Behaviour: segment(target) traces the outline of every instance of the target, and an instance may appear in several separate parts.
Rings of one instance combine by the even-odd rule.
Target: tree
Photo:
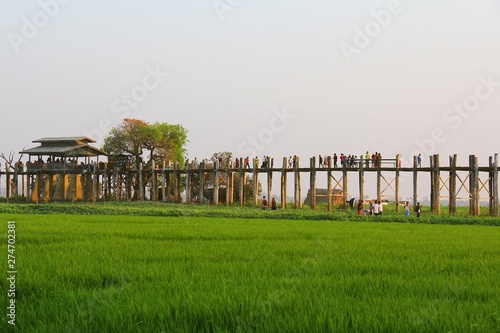
[[[232,152],[217,152],[219,153],[214,153],[210,159],[211,162],[212,160],[213,165],[217,165],[218,168],[224,168],[228,167],[229,160],[232,158]]]
[[[185,144],[188,142],[187,137],[187,130],[180,125],[176,124],[156,123],[149,126],[149,139],[144,146],[150,151],[150,160],[154,159],[158,162],[164,160],[170,160],[179,162],[183,168],[184,162],[184,157],[186,154]]]
[[[9,156],[7,158],[2,152],[0,155],[1,158],[5,161],[6,165],[6,170],[7,172],[7,168],[13,171],[19,170],[18,169],[18,167],[23,156],[23,154],[21,153],[17,162],[15,164],[14,161],[14,154],[11,150],[11,152],[9,152]],[[24,147],[23,150],[25,149]]]
[[[184,163],[184,157],[186,153],[185,144],[188,142],[187,137],[187,130],[180,125],[175,124],[161,123],[147,124],[149,123],[137,119],[125,118],[120,125],[111,129],[109,134],[104,141],[103,150],[111,154],[124,154],[134,156],[138,162],[146,149],[149,153],[149,159],[158,163],[166,160],[179,162],[182,166]]]
[[[104,140],[104,144],[102,148],[104,151],[110,154],[122,154],[131,155],[137,158],[143,154],[144,143],[147,139],[147,130],[148,124],[141,120],[125,118],[120,125],[111,129],[109,135]]]

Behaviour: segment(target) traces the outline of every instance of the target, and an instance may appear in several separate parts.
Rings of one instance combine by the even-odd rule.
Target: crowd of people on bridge
[[[371,154],[367,151],[364,155],[356,156],[358,155],[350,154],[346,155],[342,153],[338,156],[335,152],[333,156],[323,155],[325,156],[319,155],[318,158],[318,168],[324,168],[328,167],[328,162],[330,158],[334,168],[342,167],[345,165],[346,167],[353,168],[359,167],[362,160],[365,162],[364,167],[369,168],[370,166],[374,168],[379,166],[382,160],[382,155],[378,152],[373,153]]]
[[[256,168],[265,169],[274,167],[274,159],[268,156],[263,156],[261,159],[257,156],[252,159],[248,156],[245,157],[235,158],[234,163],[231,157],[226,162],[220,156],[217,161],[214,161],[217,167],[225,167],[237,169],[241,167],[245,169],[251,169]],[[318,155],[318,168],[327,168],[330,159],[331,159],[332,167],[337,168],[345,166],[351,168],[359,167],[362,158],[352,154],[346,155],[342,152],[339,156],[335,152],[333,156],[323,155]],[[374,167],[372,168],[378,167],[382,160],[382,155],[378,152],[371,154],[367,151],[363,158],[365,168]],[[298,160],[297,155],[289,156],[284,166],[285,168],[292,169],[297,166]],[[192,167],[197,167],[196,157],[191,164]],[[186,164],[189,162],[187,159]]]
[[[381,163],[395,163],[396,159],[383,160],[380,152],[369,153],[368,151],[363,155],[346,154],[320,155],[317,156],[317,168],[327,168],[330,166],[334,168],[356,168],[360,167],[362,162],[364,168],[376,168],[383,165]],[[37,160],[23,164],[22,160],[15,164],[17,172],[22,172],[29,169],[39,169],[62,166],[69,166],[78,169],[93,171],[94,169],[99,170],[105,168],[105,162],[100,162],[78,163],[78,159],[62,157],[53,159],[49,156],[45,162],[41,156]],[[211,164],[217,169],[221,168],[238,169],[267,169],[274,168],[274,159],[269,156],[264,155],[261,159],[257,156],[251,159],[250,156],[224,159],[220,157],[210,160],[207,159],[203,160],[205,166]],[[284,168],[294,169],[298,166],[299,160],[297,155],[286,157]],[[198,168],[201,166],[196,157],[192,161],[185,159],[185,165],[192,169]],[[161,164],[154,163],[150,160],[143,165],[144,169],[162,169]],[[172,169],[173,162],[170,161],[165,164],[165,169]],[[421,167],[422,158],[420,153],[418,159],[417,166]],[[114,166],[121,166],[119,162],[111,164]],[[132,164],[127,163],[128,167],[133,169]]]
[[[100,162],[90,161],[89,163],[85,163],[81,160],[78,164],[78,158],[65,158],[67,157],[53,158],[49,157],[45,160],[41,157],[32,161],[26,161],[24,164],[20,159],[18,162],[14,163],[15,171],[18,172],[44,170],[57,170],[68,169],[75,170],[88,171],[93,172],[94,170],[103,169],[105,168],[105,162]]]

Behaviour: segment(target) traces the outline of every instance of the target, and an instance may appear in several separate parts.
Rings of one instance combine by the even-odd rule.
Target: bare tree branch
[[[14,152],[10,151],[8,157],[6,157],[4,153],[1,153],[0,156],[7,164],[7,167],[13,171],[17,170],[16,169],[16,166],[21,160],[23,156],[23,154],[20,155],[19,158],[16,163],[13,163],[14,159]],[[25,149],[24,147],[23,150]]]

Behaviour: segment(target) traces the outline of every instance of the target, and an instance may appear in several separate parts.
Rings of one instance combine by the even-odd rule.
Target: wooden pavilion
[[[32,202],[44,201],[65,200],[74,201],[83,199],[86,193],[91,193],[90,189],[92,182],[90,178],[85,175],[99,166],[99,156],[106,156],[107,154],[101,150],[89,144],[97,142],[89,137],[76,137],[50,137],[34,140],[33,143],[39,143],[39,146],[21,151],[20,154],[27,154],[29,158],[27,165],[26,171],[33,176],[28,181],[32,188],[31,197]]]

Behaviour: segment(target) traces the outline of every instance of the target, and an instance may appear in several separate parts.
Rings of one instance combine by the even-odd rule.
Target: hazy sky
[[[487,164],[487,157],[499,151],[500,93],[500,0],[382,1],[211,0],[207,1],[174,0],[148,1],[43,0],[37,1],[0,0],[0,89],[1,123],[0,152],[17,151],[34,146],[31,141],[42,137],[86,135],[99,140],[98,147],[110,127],[119,123],[124,116],[155,122],[179,123],[189,130],[188,157],[208,157],[216,151],[231,151],[237,155],[270,155],[281,161],[281,157],[296,154],[304,159],[317,154],[380,152],[387,158],[402,153],[406,159],[420,150],[424,155],[440,153],[445,163],[449,154],[457,153],[464,165],[469,154],[479,155],[481,164]]]

